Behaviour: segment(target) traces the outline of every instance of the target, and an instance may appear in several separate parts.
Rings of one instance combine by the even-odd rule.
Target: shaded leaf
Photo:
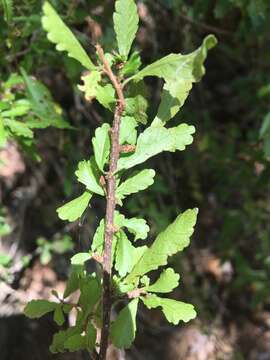
[[[130,303],[121,310],[116,319],[111,326],[110,332],[110,336],[114,345],[118,348],[129,348],[135,338],[136,330],[136,318],[138,303],[138,299],[133,299]]]
[[[137,136],[137,132],[136,128],[138,125],[137,121],[133,118],[129,116],[125,116],[121,118],[120,131],[119,138],[119,142],[121,145],[126,143],[134,145],[136,142]]]
[[[124,277],[132,268],[134,252],[134,247],[129,240],[126,235],[123,231],[120,231],[117,235],[117,244],[115,262],[115,268],[118,272],[121,277]]]
[[[65,322],[65,320],[62,308],[62,304],[58,304],[55,309],[54,314],[54,318],[53,318],[56,323],[60,326]]]
[[[47,313],[54,311],[55,309],[58,305],[58,303],[45,300],[31,300],[26,306],[24,310],[24,314],[28,317],[32,319],[37,318],[39,318]]]

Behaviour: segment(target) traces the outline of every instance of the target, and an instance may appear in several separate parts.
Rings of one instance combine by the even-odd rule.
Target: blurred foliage
[[[147,215],[156,232],[165,227],[175,216],[177,211],[194,205],[200,208],[200,223],[194,247],[208,248],[223,260],[232,261],[235,272],[230,290],[234,296],[247,294],[246,307],[269,304],[270,246],[269,204],[270,150],[270,45],[269,41],[270,19],[270,0],[146,0],[138,2],[142,26],[137,39],[137,48],[146,64],[172,51],[185,53],[196,48],[207,33],[214,32],[219,39],[219,44],[207,64],[207,74],[202,83],[195,87],[189,100],[179,116],[197,127],[195,145],[183,154],[164,155],[155,164],[163,174],[149,192],[137,195],[127,203],[130,214],[140,212]],[[72,126],[84,129],[79,145],[70,132],[63,135],[63,167],[68,179],[62,190],[68,195],[73,191],[71,173],[77,159],[89,144],[88,131],[92,131],[99,121],[107,120],[99,105],[85,104],[78,94],[77,85],[80,81],[81,66],[71,59],[66,60],[63,55],[55,52],[47,40],[40,24],[41,1],[24,0],[18,1],[14,0],[11,12],[6,6],[12,1],[2,1],[3,15],[0,20],[0,70],[2,81],[6,82],[12,73],[19,74],[21,68],[49,87],[56,102],[60,103]],[[101,37],[105,48],[114,41],[110,17],[112,4],[106,1],[61,0],[51,2],[79,38],[87,52],[94,56],[94,45]],[[155,113],[159,100],[156,94],[161,85],[151,79],[148,83],[148,91],[151,97],[150,115]],[[75,102],[80,104],[81,116]],[[89,121],[87,111],[93,121]]]

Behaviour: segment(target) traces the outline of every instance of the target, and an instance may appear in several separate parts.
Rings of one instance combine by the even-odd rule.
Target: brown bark
[[[111,146],[109,170],[107,177],[107,201],[105,223],[104,245],[103,262],[103,322],[101,332],[100,350],[99,355],[99,360],[105,360],[108,346],[109,331],[110,323],[110,317],[112,304],[111,283],[111,257],[113,236],[115,231],[114,220],[114,213],[116,205],[116,199],[115,195],[116,191],[116,178],[115,173],[117,169],[117,164],[120,152],[119,136],[121,117],[125,107],[125,102],[121,83],[114,74],[104,54],[103,50],[98,44],[96,48],[100,59],[104,66],[104,71],[109,78],[116,91],[118,99],[115,110],[113,123],[111,131]]]

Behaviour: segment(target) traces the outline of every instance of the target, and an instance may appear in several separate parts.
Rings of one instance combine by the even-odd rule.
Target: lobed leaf
[[[60,326],[64,324],[65,320],[65,319],[62,308],[62,304],[57,304],[57,305],[54,312],[54,316],[53,318],[56,323]]]
[[[136,128],[138,125],[137,121],[132,117],[128,116],[125,116],[121,118],[120,131],[119,138],[119,142],[121,145],[126,143],[134,145],[136,143],[137,137],[137,132]]]
[[[71,222],[76,220],[80,218],[87,207],[91,198],[93,194],[89,191],[85,191],[82,195],[72,200],[64,205],[60,207],[56,210],[60,219],[63,220],[67,220]]]
[[[104,195],[104,191],[100,184],[99,183],[99,179],[100,175],[94,158],[93,156],[89,161],[84,160],[80,162],[79,161],[78,168],[75,173],[77,177],[78,181],[85,185],[87,189],[88,190],[93,193],[96,193],[100,195]]]
[[[123,231],[120,231],[117,235],[117,244],[115,262],[115,268],[118,272],[121,277],[124,277],[127,273],[131,271],[134,257],[134,247],[129,240],[126,235]]]
[[[85,93],[85,99],[91,102],[92,98],[96,97],[96,93],[97,91],[98,85],[101,79],[101,73],[98,71],[95,70],[90,72],[84,76],[81,77],[81,81],[82,80],[84,84],[82,85],[78,85],[78,89]]]
[[[139,240],[137,239],[142,239],[142,240],[146,239],[148,233],[150,229],[145,220],[143,219],[137,218],[133,218],[127,219],[125,218],[122,224],[123,226],[127,228],[129,232],[130,232],[135,235],[134,241]]]
[[[84,67],[90,70],[94,70],[96,68],[85,51],[69,28],[65,24],[59,16],[53,7],[46,1],[43,6],[43,13],[42,22],[43,28],[47,31],[48,35],[47,36],[49,40],[55,44],[58,51],[67,51],[69,56],[75,59],[81,63]]]
[[[168,257],[173,255],[182,250],[189,245],[191,236],[193,232],[196,221],[198,209],[194,208],[186,211],[178,216],[173,223],[168,226],[164,231],[159,234],[153,244],[145,251],[143,255],[135,265],[129,275],[127,276],[126,281],[130,282],[137,278],[135,277],[141,276],[159,267],[167,264]]]
[[[118,348],[129,348],[135,338],[136,330],[136,317],[139,298],[133,299],[130,303],[121,310],[116,319],[111,326],[110,332],[110,336],[114,345]]]
[[[128,55],[138,29],[138,25],[139,19],[137,11],[137,6],[133,0],[117,0],[115,4],[115,12],[113,15],[114,28],[116,35],[118,45],[119,53],[126,59]]]
[[[157,281],[153,284],[147,287],[147,291],[152,292],[167,293],[172,291],[172,290],[178,286],[180,277],[179,274],[175,273],[173,269],[171,268],[166,268],[161,274]]]
[[[192,143],[193,139],[192,134],[195,132],[195,128],[186,124],[180,124],[179,126],[168,129],[162,126],[152,127],[154,126],[149,127],[139,136],[134,154],[129,156],[120,158],[118,162],[117,170],[127,169],[144,162],[148,159],[164,151],[169,151],[173,152],[176,150],[184,150],[186,146]]]
[[[24,314],[28,317],[32,319],[37,318],[39,318],[44,315],[55,310],[58,305],[58,303],[45,300],[31,300],[26,306],[24,310]]]
[[[74,255],[71,259],[71,264],[74,265],[83,265],[88,259],[89,261],[91,257],[90,253],[89,253],[81,252],[83,253],[78,253]]]
[[[53,336],[53,341],[50,347],[50,351],[53,353],[64,352],[66,348],[65,345],[65,343],[68,339],[76,334],[80,334],[80,329],[77,327],[74,326],[67,329],[66,330],[60,331]]]
[[[173,300],[174,299],[160,298],[155,295],[149,295],[141,298],[144,303],[149,309],[158,307],[162,307],[162,310],[167,320],[175,325],[177,325],[180,321],[187,322],[195,318],[196,316],[196,312],[193,305],[179,301]]]
[[[104,166],[106,163],[109,157],[110,149],[110,137],[109,135],[110,125],[105,123],[100,127],[95,130],[95,136],[92,140],[95,158],[96,163],[99,168],[101,172],[103,172]]]
[[[145,169],[141,171],[130,176],[127,180],[120,184],[116,191],[116,197],[118,201],[120,201],[129,195],[144,190],[150,186],[154,183],[153,179],[155,175],[155,171],[151,169]]]

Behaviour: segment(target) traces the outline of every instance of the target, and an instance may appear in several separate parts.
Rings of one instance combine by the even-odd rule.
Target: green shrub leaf
[[[129,348],[134,340],[136,332],[136,318],[138,303],[138,299],[133,299],[130,303],[121,310],[116,319],[111,326],[110,332],[110,336],[114,345],[119,348]]]
[[[126,235],[123,231],[120,231],[117,235],[117,246],[116,251],[115,268],[118,272],[121,277],[124,277],[132,268],[133,261],[134,257],[134,247],[129,240]]]
[[[147,291],[152,292],[167,293],[172,291],[172,290],[178,286],[180,277],[179,274],[175,273],[173,269],[171,268],[166,268],[161,274],[157,281],[153,284],[147,287]]]
[[[119,137],[119,143],[121,144],[125,144],[125,143],[134,145],[136,142],[137,136],[137,132],[136,128],[138,125],[137,121],[132,117],[128,116],[125,116],[121,118],[120,132]]]
[[[54,318],[53,318],[56,323],[60,326],[64,324],[65,320],[62,308],[62,304],[58,304],[55,309],[54,314]]]
[[[43,27],[48,33],[48,39],[55,44],[58,51],[67,51],[69,56],[77,60],[86,68],[90,70],[94,70],[95,66],[94,65],[76,38],[71,31],[65,24],[59,16],[53,7],[46,1],[43,6],[43,10],[44,14],[42,18],[42,23]]]
[[[64,205],[60,207],[56,210],[60,219],[63,220],[67,220],[71,222],[76,220],[80,218],[87,207],[91,198],[93,194],[89,191],[85,191],[82,195],[72,200]]]
[[[97,128],[95,132],[95,136],[92,140],[95,158],[96,163],[99,168],[101,172],[103,172],[104,166],[106,163],[109,157],[110,147],[110,138],[109,133],[110,125],[105,123],[101,127]]]
[[[187,322],[195,318],[196,316],[196,312],[193,305],[179,301],[173,300],[174,299],[160,298],[155,295],[150,295],[145,297],[141,297],[144,303],[149,309],[158,307],[162,307],[162,310],[167,320],[172,324],[177,325],[180,321]]]
[[[122,224],[122,225],[126,227],[130,233],[134,234],[135,237],[134,240],[135,241],[139,239],[146,239],[148,233],[150,229],[145,220],[143,219],[138,218],[134,218],[126,219],[125,217],[125,219]]]
[[[138,16],[136,4],[133,0],[117,0],[115,4],[115,13],[113,14],[114,28],[116,35],[118,45],[119,53],[127,58],[138,28],[139,17]]]
[[[143,275],[159,267],[167,264],[168,257],[173,255],[182,250],[190,244],[190,238],[193,233],[197,217],[198,209],[194,208],[196,209],[188,210],[178,216],[173,223],[168,226],[164,231],[159,234],[153,244],[145,251],[143,255],[135,265],[131,272],[127,277],[127,281],[130,281],[135,278]]]
[[[58,303],[45,300],[31,300],[26,306],[24,310],[24,314],[28,317],[32,319],[37,318],[39,318],[47,313],[54,311],[58,305]]]
[[[101,73],[98,71],[92,71],[86,75],[81,77],[82,80],[84,84],[82,85],[78,85],[78,89],[85,93],[85,96],[86,100],[90,101],[93,99],[92,98],[96,97],[96,93],[98,85],[101,79]]]
[[[71,259],[71,264],[74,265],[82,265],[88,260],[91,258],[90,253],[78,253],[74,255]]]
[[[148,127],[138,138],[135,153],[129,156],[120,158],[118,162],[118,171],[123,169],[127,169],[144,162],[148,159],[164,151],[169,151],[173,152],[177,150],[184,150],[186,146],[192,143],[193,139],[192,135],[195,131],[195,128],[186,124],[182,124],[178,126],[168,129],[162,126],[152,127]]]
[[[101,195],[104,195],[104,191],[100,184],[99,183],[100,174],[98,169],[94,158],[92,157],[89,161],[84,160],[78,163],[78,168],[75,173],[77,177],[78,181],[85,185],[87,189],[91,192]]]
[[[87,326],[85,338],[86,347],[88,351],[90,351],[94,349],[96,343],[96,339],[97,333],[96,329],[90,321]]]
[[[116,193],[116,197],[118,201],[120,201],[129,195],[144,190],[153,184],[154,182],[155,171],[151,169],[145,169],[132,175],[117,188]]]
[[[86,344],[86,340],[85,336],[79,334],[75,334],[71,336],[67,338],[68,339],[64,341],[64,348],[72,352],[78,351],[84,348]]]

